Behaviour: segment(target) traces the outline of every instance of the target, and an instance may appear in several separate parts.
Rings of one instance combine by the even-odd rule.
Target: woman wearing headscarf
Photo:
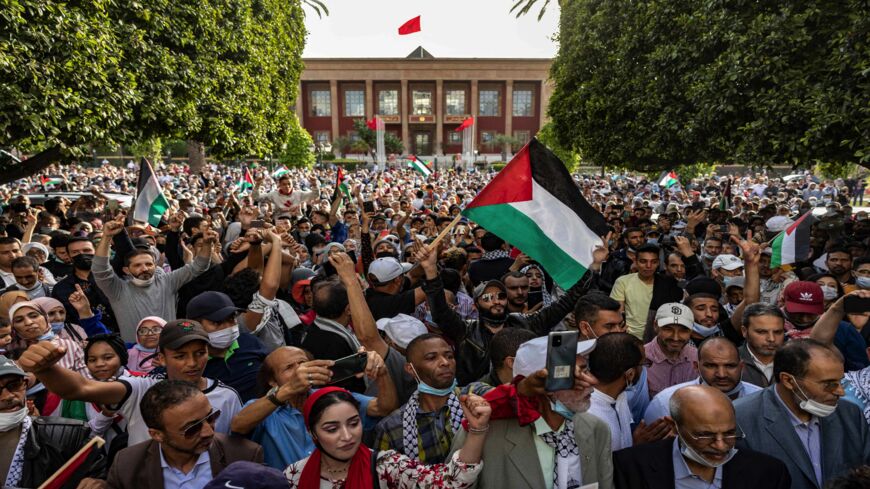
[[[84,358],[84,352],[82,346],[76,341],[59,336],[52,330],[51,323],[44,309],[34,301],[17,302],[9,309],[9,318],[16,336],[22,343],[24,349],[41,341],[49,341],[56,345],[65,348],[66,354],[56,363],[62,367],[75,371],[86,377],[90,377]]]
[[[359,413],[359,404],[347,390],[336,387],[327,387],[313,392],[303,405],[303,416],[316,448],[310,456],[289,466],[285,471],[291,489],[367,489],[378,487],[383,489],[438,488],[463,489],[473,486],[482,467],[481,457],[491,412],[490,406],[483,398],[473,395],[463,396],[461,402],[469,434],[463,447],[446,463],[429,466],[391,450],[378,452],[372,468],[372,450],[362,444],[362,424]],[[373,473],[377,476],[377,484],[373,483]]]
[[[127,352],[125,364],[130,371],[147,373],[157,367],[155,361],[157,357],[157,347],[161,331],[166,324],[165,320],[156,316],[148,316],[139,321],[136,329],[137,341]]]
[[[542,268],[536,264],[530,264],[519,270],[529,278],[529,287],[528,300],[527,304],[530,311],[535,309],[538,304],[543,304],[538,308],[547,308],[553,301],[552,297],[547,288],[547,277]]]
[[[24,244],[21,248],[22,253],[26,256],[30,256],[37,260],[40,266],[40,272],[42,277],[41,282],[51,287],[55,285],[57,281],[53,274],[41,264],[45,263],[50,255],[48,247],[41,243],[37,242],[30,242]]]

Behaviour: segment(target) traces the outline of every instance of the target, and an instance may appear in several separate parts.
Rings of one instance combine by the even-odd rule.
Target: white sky
[[[435,57],[552,58],[556,53],[558,47],[552,39],[558,28],[558,1],[552,0],[542,21],[537,21],[538,6],[518,20],[509,12],[514,0],[324,0],[331,14],[319,19],[315,12],[306,6],[306,25],[309,31],[304,57],[405,57],[420,44]],[[397,35],[398,27],[416,15],[421,15],[422,32],[402,36]]]

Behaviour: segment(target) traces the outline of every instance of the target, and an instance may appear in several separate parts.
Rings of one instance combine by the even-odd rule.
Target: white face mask
[[[35,290],[41,286],[42,284],[38,281],[36,281],[31,287],[27,288],[26,288],[20,284],[16,283],[16,286],[21,290],[26,292],[30,292]]]
[[[715,334],[719,331],[719,327],[717,326],[710,327],[706,327],[694,321],[692,330],[705,338]]]
[[[148,279],[140,279],[133,277],[130,278],[130,283],[135,286],[143,288],[152,285],[154,281],[154,275]]]
[[[838,292],[837,288],[829,286],[821,286],[823,294],[824,300],[835,300],[838,296]]]
[[[215,332],[208,333],[209,338],[209,342],[214,348],[223,349],[228,348],[233,342],[237,340],[240,334],[238,325]]]
[[[20,410],[8,413],[0,413],[0,432],[5,432],[17,427],[22,423],[27,414],[27,409],[23,407]]]
[[[825,417],[829,416],[835,412],[837,405],[832,405],[824,404],[809,398],[803,391],[796,379],[793,375],[792,378],[800,394],[799,399],[802,395],[804,399],[799,402],[799,407],[806,412],[818,417]]]
[[[722,461],[716,462],[712,462],[708,460],[688,445],[678,431],[678,434],[680,438],[681,454],[686,458],[706,467],[715,468],[722,466],[731,460],[737,454],[737,449],[733,447],[731,448],[726,456]]]

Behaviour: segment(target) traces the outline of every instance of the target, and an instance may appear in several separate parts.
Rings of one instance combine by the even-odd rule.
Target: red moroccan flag
[[[373,118],[367,121],[366,122],[367,127],[372,130],[377,130],[377,119],[378,118],[374,117]]]
[[[421,17],[417,16],[409,20],[398,28],[398,35],[405,35],[410,34],[421,31]]]
[[[468,127],[471,127],[473,124],[473,117],[469,117],[463,121],[455,130],[455,132],[459,132],[463,130]]]

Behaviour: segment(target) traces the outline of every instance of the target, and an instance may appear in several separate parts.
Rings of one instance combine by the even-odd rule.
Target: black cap
[[[234,304],[228,295],[224,293],[215,291],[207,291],[199,294],[189,301],[186,308],[186,316],[197,320],[206,319],[215,322],[219,322],[240,311]]]
[[[160,335],[158,347],[162,350],[167,348],[174,350],[179,348],[192,341],[203,341],[208,343],[209,339],[208,335],[199,322],[186,319],[181,319],[168,322],[163,328]]]
[[[288,485],[286,477],[279,470],[249,461],[238,461],[232,463],[216,475],[214,479],[204,486],[204,489],[234,488],[255,489],[286,489]]]
[[[707,293],[716,296],[720,296],[722,293],[722,289],[719,283],[715,279],[704,276],[700,276],[693,279],[687,283],[685,290],[690,296],[699,293]]]

